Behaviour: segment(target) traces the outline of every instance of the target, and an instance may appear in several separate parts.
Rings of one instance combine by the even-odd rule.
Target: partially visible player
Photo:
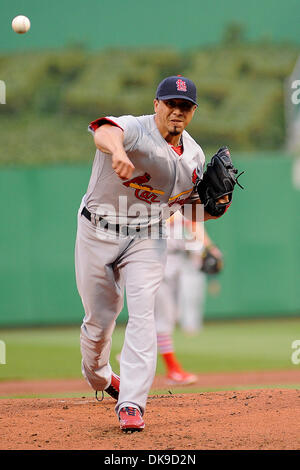
[[[180,215],[180,213],[176,213],[169,221],[169,226],[173,226],[174,222],[183,225],[183,232],[188,236],[184,238],[168,238],[167,247],[168,254],[164,277],[156,296],[155,310],[158,350],[165,365],[168,382],[172,384],[187,385],[197,382],[197,376],[184,370],[176,356],[172,337],[176,323],[179,323],[184,331],[189,334],[194,334],[200,331],[202,326],[206,284],[206,275],[201,271],[202,259],[201,253],[204,248],[209,248],[221,260],[222,255],[219,249],[214,245],[203,227],[198,227]]]
[[[188,335],[192,335],[196,334],[203,328],[204,304],[206,295],[207,279],[207,274],[216,274],[222,270],[223,266],[223,254],[209,236],[204,228],[203,239],[203,246],[198,253],[195,251],[185,250],[184,260],[182,264],[182,271],[181,281],[179,287],[179,309],[180,313],[178,318],[178,322],[182,330]]]

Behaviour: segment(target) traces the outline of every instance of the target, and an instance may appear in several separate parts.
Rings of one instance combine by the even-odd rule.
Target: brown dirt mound
[[[129,435],[123,434],[120,430],[114,410],[115,401],[109,397],[99,403],[90,398],[86,399],[26,399],[2,400],[0,425],[1,431],[1,449],[62,449],[153,450],[239,449],[300,449],[299,419],[300,405],[300,390],[253,390],[234,392],[215,392],[196,394],[184,394],[153,396],[149,398],[145,415],[146,428],[143,432]]]
[[[149,396],[145,417],[146,428],[143,432],[130,435],[121,433],[114,410],[115,401],[109,397],[98,403],[93,398],[41,399],[1,399],[0,431],[1,435],[0,449],[16,450],[45,449],[138,450],[185,450],[190,451],[204,449],[300,449],[300,390],[269,389],[263,390],[240,391],[175,394],[176,387],[168,385],[163,377],[156,377],[152,388],[166,389],[166,394]],[[196,386],[207,387],[241,386],[247,384],[275,384],[300,383],[300,371],[291,371],[224,374],[200,374]],[[72,380],[50,381],[29,382],[0,382],[0,395],[29,393],[92,392],[83,380]]]

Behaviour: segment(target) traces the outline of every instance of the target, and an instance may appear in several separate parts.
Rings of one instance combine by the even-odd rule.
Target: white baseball
[[[31,25],[30,21],[28,17],[21,15],[17,15],[12,21],[12,27],[15,32],[19,34],[23,34],[27,32],[29,30]]]

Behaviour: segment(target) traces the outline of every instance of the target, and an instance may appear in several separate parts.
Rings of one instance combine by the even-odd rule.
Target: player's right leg
[[[118,255],[120,247],[120,241],[113,237],[109,238],[109,234],[103,233],[103,240],[90,221],[79,215],[75,254],[76,281],[79,293],[81,297],[85,312],[85,316],[81,328],[80,340],[82,359],[82,373],[88,382],[94,390],[104,390],[111,384],[112,372],[109,360],[111,345],[111,339],[117,317],[123,307],[123,286],[122,281],[114,271],[113,264]]]

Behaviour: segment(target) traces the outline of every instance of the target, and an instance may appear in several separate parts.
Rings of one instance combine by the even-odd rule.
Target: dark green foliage
[[[185,53],[167,49],[138,49],[107,50],[103,52],[91,53],[79,48],[58,52],[41,52],[0,56],[0,79],[5,81],[7,90],[6,105],[0,105],[0,142],[5,145],[5,152],[1,152],[1,163],[60,161],[83,161],[91,158],[88,151],[85,155],[83,150],[87,137],[85,130],[89,121],[101,115],[144,114],[153,113],[153,100],[157,84],[166,76],[174,74],[186,75],[197,83],[199,107],[189,128],[190,132],[206,151],[226,144],[234,150],[244,150],[279,149],[284,144],[284,108],[283,85],[285,78],[291,73],[299,52],[297,48],[289,44],[273,45],[267,42],[254,44],[242,42],[242,32],[234,26],[228,33],[221,45],[194,50]],[[16,136],[16,127],[27,134],[24,138],[27,143],[25,154],[21,159],[16,149],[21,136]],[[37,149],[34,133],[41,136],[43,152]],[[76,131],[79,122],[83,122],[82,133]]]

